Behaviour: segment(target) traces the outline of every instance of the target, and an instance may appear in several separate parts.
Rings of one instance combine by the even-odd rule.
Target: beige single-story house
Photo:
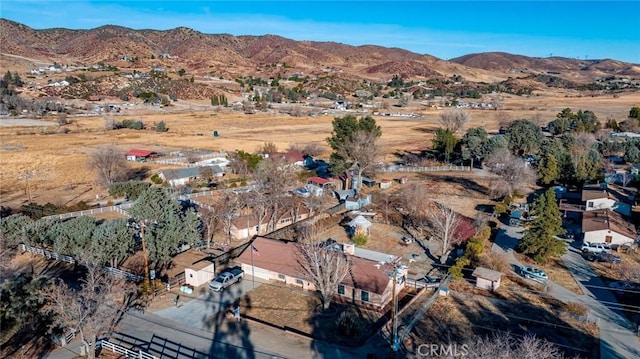
[[[582,230],[584,234],[584,242],[599,243],[606,243],[615,245],[630,244],[639,239],[634,225],[630,219],[612,210],[606,209],[599,210],[587,211],[583,212],[582,225]]]
[[[209,175],[213,177],[223,177],[225,173],[221,167],[217,165],[210,166],[206,166],[186,168],[172,169],[164,170],[160,171],[159,177],[171,186],[177,186],[186,185],[193,181],[203,179],[205,171],[209,171]]]
[[[249,238],[253,236],[267,233],[287,226],[310,217],[310,210],[304,206],[299,206],[297,213],[291,213],[294,211],[289,211],[281,216],[278,220],[274,228],[270,229],[269,225],[272,219],[272,212],[267,213],[262,220],[262,223],[259,224],[259,220],[258,215],[254,214],[245,215],[235,218],[231,222],[230,233],[233,238],[238,239]]]
[[[315,285],[302,277],[300,266],[297,259],[297,249],[298,243],[275,240],[262,237],[256,237],[237,259],[246,275],[251,275],[261,279],[298,287],[305,290],[314,291]],[[374,309],[380,310],[389,304],[392,299],[393,280],[390,275],[397,267],[397,263],[379,262],[354,255],[354,246],[337,244],[349,258],[352,267],[350,273],[336,288],[336,300],[352,303]],[[404,287],[406,280],[406,270],[397,276],[396,288],[396,295]]]

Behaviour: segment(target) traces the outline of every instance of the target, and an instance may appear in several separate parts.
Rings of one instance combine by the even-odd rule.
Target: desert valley
[[[536,58],[499,52],[473,54],[446,60],[397,48],[292,40],[276,36],[209,35],[184,27],[167,30],[137,30],[110,25],[88,30],[38,29],[0,18],[0,180],[3,300],[2,356],[89,357],[267,357],[389,357],[445,357],[452,344],[468,358],[515,357],[534,347],[542,358],[570,357],[605,358],[640,356],[640,235],[640,65],[611,59]],[[96,304],[84,312],[90,323],[67,313],[69,303],[89,299]],[[231,273],[239,278],[214,288],[213,283]],[[506,348],[512,350],[503,356],[481,355]],[[92,277],[95,290],[84,291]]]

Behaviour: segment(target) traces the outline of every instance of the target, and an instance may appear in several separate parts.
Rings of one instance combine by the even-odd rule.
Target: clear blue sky
[[[556,56],[595,59],[609,58],[640,63],[640,1],[605,2],[587,1],[474,1],[353,1],[349,2],[329,1],[154,1],[150,0],[124,1],[80,1],[0,0],[0,17],[19,22],[36,29],[59,27],[75,29],[87,29],[109,24],[119,25],[137,29],[168,29],[184,26],[209,34],[257,35],[272,34],[298,40],[332,41],[355,45],[371,44],[405,49],[446,59],[477,52],[500,51],[537,57]]]

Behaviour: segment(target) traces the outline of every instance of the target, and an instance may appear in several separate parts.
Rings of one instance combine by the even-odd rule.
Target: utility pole
[[[150,282],[150,277],[148,259],[144,234],[146,224],[143,220],[141,223],[140,221],[141,233],[141,238],[143,254],[144,262],[145,275],[144,280],[144,289],[146,293],[151,287]]]
[[[398,272],[395,268],[391,276],[393,280],[392,287],[392,322],[393,328],[392,341],[393,339],[392,345],[392,349],[394,354],[398,352],[399,348],[398,328],[397,317],[398,305],[397,300],[396,289],[396,285]]]

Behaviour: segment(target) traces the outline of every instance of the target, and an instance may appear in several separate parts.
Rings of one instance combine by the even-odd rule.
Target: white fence
[[[134,203],[123,203],[123,204],[106,207],[103,207],[85,210],[73,212],[66,213],[58,215],[47,216],[42,218],[56,218],[62,220],[82,216],[87,216],[104,213],[111,212],[116,212],[130,218],[130,215],[124,210],[132,207]]]
[[[34,255],[40,255],[45,257],[51,259],[62,261],[73,264],[76,262],[74,258],[66,255],[61,255],[55,252],[49,251],[42,248],[36,247],[32,247],[21,243],[17,246],[24,252],[28,252]]]
[[[125,356],[125,358],[138,359],[160,359],[160,358],[147,353],[140,350],[138,351],[131,350],[110,342],[107,340],[103,339],[96,342],[96,348],[102,348],[103,350],[107,349],[112,351],[113,353],[117,353]]]
[[[471,166],[459,166],[449,165],[447,166],[431,166],[427,167],[405,166],[391,166],[383,168],[379,171],[384,172],[435,172],[458,171],[471,171]]]

